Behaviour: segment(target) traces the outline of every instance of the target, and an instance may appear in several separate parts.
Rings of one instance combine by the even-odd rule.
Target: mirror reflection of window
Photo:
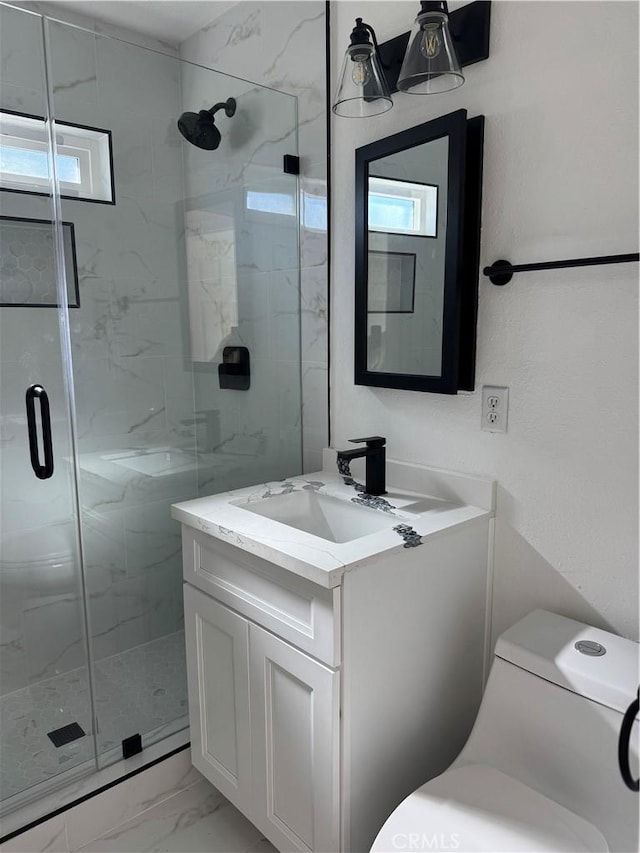
[[[374,231],[432,237],[437,237],[438,186],[371,176],[369,180],[368,207],[368,229]]]
[[[283,192],[263,191],[250,189],[246,191],[246,206],[248,210],[251,210],[292,216],[296,216],[296,200],[293,192]]]
[[[247,210],[293,217],[297,216],[297,184],[288,181],[286,187],[279,191],[254,189],[247,189],[245,195],[245,203]],[[326,191],[322,182],[316,182],[316,188],[311,181],[311,186],[304,189],[301,194],[301,209],[302,223],[306,229],[325,231],[327,227],[327,208]]]

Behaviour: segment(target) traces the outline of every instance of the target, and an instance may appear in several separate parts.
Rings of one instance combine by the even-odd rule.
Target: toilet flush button
[[[601,656],[606,654],[606,648],[600,644],[594,641],[583,640],[576,642],[574,647],[581,653],[590,656]]]

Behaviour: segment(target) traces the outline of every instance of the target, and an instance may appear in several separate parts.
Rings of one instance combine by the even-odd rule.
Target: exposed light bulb
[[[441,33],[441,25],[439,21],[435,23],[428,23],[423,25],[423,34],[420,46],[420,50],[424,57],[429,60],[435,59],[441,52],[443,43]]]
[[[352,74],[352,81],[358,86],[365,86],[371,78],[371,74],[368,65],[369,54],[360,54],[353,57],[354,63]]]

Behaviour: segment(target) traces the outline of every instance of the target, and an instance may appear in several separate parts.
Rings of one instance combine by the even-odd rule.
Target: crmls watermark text
[[[392,842],[394,850],[405,851],[454,851],[460,849],[460,840],[458,834],[454,833],[447,835],[443,833],[439,834],[413,833],[396,833],[392,838]]]

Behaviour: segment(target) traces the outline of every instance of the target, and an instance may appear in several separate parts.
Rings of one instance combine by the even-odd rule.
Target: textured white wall
[[[486,116],[482,249],[481,266],[503,257],[517,263],[638,251],[638,4],[634,2],[493,2],[490,60],[467,69],[467,83],[455,92],[428,98],[397,94],[391,112],[368,120],[333,119],[331,388],[332,444],[337,448],[354,435],[385,434],[390,456],[434,466],[492,475],[498,480],[493,637],[528,611],[541,606],[635,638],[638,633],[638,264],[520,274],[502,289],[480,278],[476,392],[454,397],[353,386],[354,148],[459,108]],[[417,2],[346,2],[332,3],[332,72],[335,81],[355,16],[365,14],[382,41],[410,28]],[[509,431],[505,436],[480,431],[480,387],[485,383],[510,387]]]

